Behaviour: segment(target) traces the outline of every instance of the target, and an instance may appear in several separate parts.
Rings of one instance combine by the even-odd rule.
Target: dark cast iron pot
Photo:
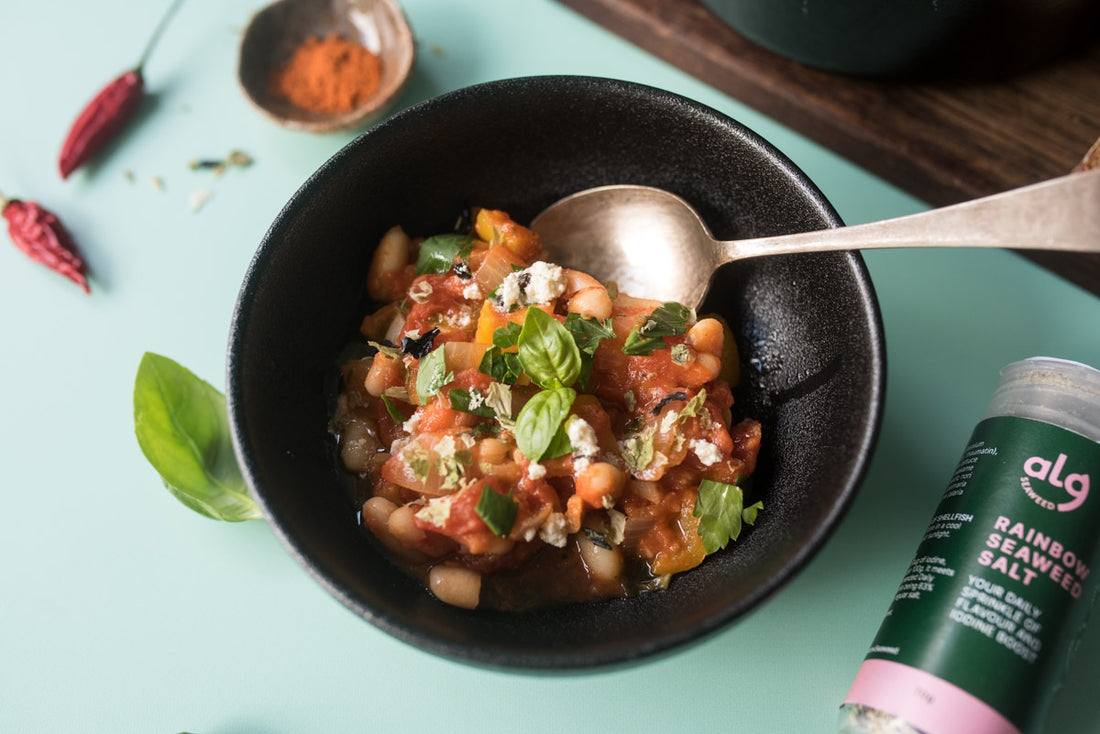
[[[729,25],[757,44],[807,65],[849,74],[882,77],[933,78],[994,78],[1030,68],[1095,37],[1100,16],[1100,3],[1096,0],[702,0],[704,4]]]

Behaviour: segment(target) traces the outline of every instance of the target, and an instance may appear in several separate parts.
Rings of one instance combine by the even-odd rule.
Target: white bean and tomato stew
[[[344,467],[356,476],[362,523],[402,568],[422,581],[438,599],[457,606],[516,610],[603,599],[665,588],[673,575],[695,567],[753,523],[762,503],[747,503],[740,483],[753,472],[761,439],[759,422],[735,416],[731,385],[737,381],[737,353],[728,326],[718,317],[699,318],[683,305],[632,297],[579,271],[545,262],[538,235],[500,211],[479,209],[468,231],[413,239],[397,226],[385,233],[375,251],[367,279],[368,296],[381,307],[363,319],[361,330],[369,355],[347,361],[332,423]]]

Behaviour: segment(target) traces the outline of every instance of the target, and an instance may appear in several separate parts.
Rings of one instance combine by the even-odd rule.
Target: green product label
[[[867,657],[898,662],[926,671],[965,690],[996,709],[1024,730],[1048,667],[1057,660],[1057,640],[1075,602],[1083,595],[1100,529],[1100,497],[1090,497],[1090,481],[1100,477],[1100,444],[1055,426],[1022,418],[993,417],[978,424],[901,584]]]

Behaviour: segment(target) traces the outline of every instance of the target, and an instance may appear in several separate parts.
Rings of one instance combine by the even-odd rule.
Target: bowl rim
[[[802,572],[827,541],[849,509],[865,477],[881,430],[886,389],[886,352],[881,311],[867,267],[858,251],[830,254],[848,258],[858,287],[857,300],[863,304],[871,326],[868,336],[868,383],[874,387],[867,401],[867,418],[857,446],[853,445],[854,469],[812,534],[791,557],[781,571],[731,605],[697,625],[676,633],[667,633],[645,645],[608,652],[560,652],[552,655],[485,650],[424,632],[369,607],[328,572],[318,558],[295,541],[258,485],[258,468],[245,438],[246,428],[240,396],[243,377],[238,346],[249,317],[250,303],[257,288],[256,279],[272,256],[276,236],[290,225],[295,213],[316,183],[360,147],[410,117],[428,114],[460,97],[549,85],[558,88],[572,84],[592,85],[655,96],[716,120],[742,137],[804,192],[830,228],[844,225],[831,203],[805,173],[771,143],[739,121],[707,105],[674,92],[635,82],[587,75],[538,75],[507,78],[474,84],[428,98],[397,113],[360,134],[320,165],[288,199],[263,237],[246,270],[230,325],[226,374],[226,401],[234,450],[248,486],[268,524],[290,555],[324,588],[352,612],[393,637],[417,649],[459,662],[510,672],[567,672],[624,666],[678,652],[716,634],[761,605]]]

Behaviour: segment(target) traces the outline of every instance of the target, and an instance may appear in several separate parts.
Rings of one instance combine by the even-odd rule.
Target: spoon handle
[[[1067,175],[1043,182],[947,207],[883,221],[798,234],[721,242],[725,262],[758,255],[845,250],[912,247],[986,247],[1087,252],[1100,252],[1100,169]]]

